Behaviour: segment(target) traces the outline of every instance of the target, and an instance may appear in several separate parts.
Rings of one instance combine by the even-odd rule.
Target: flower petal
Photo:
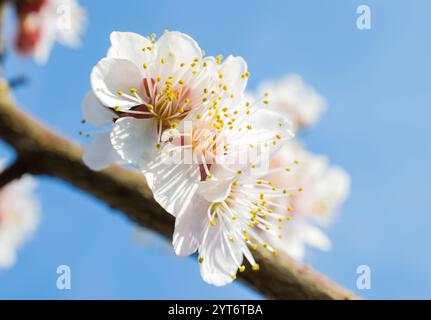
[[[233,281],[233,276],[237,274],[238,267],[242,264],[243,256],[242,250],[239,241],[229,241],[227,233],[229,231],[223,229],[221,222],[212,227],[209,223],[207,226],[207,233],[205,238],[199,249],[199,254],[201,258],[203,258],[200,268],[202,278],[208,283],[218,286],[223,286]]]
[[[282,146],[284,142],[291,139],[294,135],[291,129],[291,124],[288,118],[276,112],[267,109],[259,108],[250,115],[250,118],[245,120],[245,124],[252,129],[237,136],[231,145],[238,148],[242,146],[249,146],[251,142],[254,147],[247,150],[247,157],[248,163],[259,163],[267,168],[269,167],[269,161],[274,153]]]
[[[246,87],[248,77],[244,75],[247,71],[247,64],[242,57],[237,57],[230,55],[223,62],[220,67],[220,71],[222,75],[222,82],[227,85],[229,94],[233,94],[240,99],[243,93]]]
[[[181,214],[177,216],[175,223],[175,228],[172,241],[176,255],[181,256],[187,256],[196,252],[203,239],[205,229],[208,224],[208,217],[206,213],[208,208],[209,204],[202,196],[196,196],[185,211]]]
[[[136,33],[130,32],[112,32],[110,36],[111,46],[108,51],[107,56],[111,58],[124,59],[129,60],[135,63],[138,68],[142,68],[144,62],[148,64],[153,56],[152,51],[148,50],[143,51],[144,47],[145,48],[151,47],[152,45],[150,40]]]
[[[153,118],[149,119],[137,119],[130,117],[124,117],[115,122],[111,135],[111,144],[124,160],[142,167],[144,167],[150,163],[156,158],[159,151],[156,146],[158,142],[157,127],[157,123]]]
[[[202,52],[196,41],[189,36],[183,33],[175,31],[170,31],[164,33],[159,39],[156,44],[157,54],[160,59],[163,58],[168,62],[171,61],[181,63],[190,63],[196,58],[200,59],[202,56]]]
[[[93,69],[91,73],[91,83],[93,91],[102,104],[110,108],[119,107],[123,110],[126,110],[141,103],[140,100],[131,95],[124,96],[117,94],[120,92],[129,93],[131,88],[140,88],[142,77],[142,73],[134,63],[128,60],[111,58],[102,58]]]
[[[231,180],[224,181],[210,180],[206,180],[208,181],[201,182],[199,186],[199,193],[209,202],[220,202],[226,199],[230,192],[233,181]]]
[[[152,166],[148,166],[143,169],[146,174],[148,184],[153,193],[154,198],[166,211],[175,216],[179,216],[187,209],[195,194],[198,188],[198,182],[200,178],[200,173],[198,167],[189,164],[179,163],[170,164],[161,159],[157,161],[154,161]]]
[[[289,256],[299,261],[303,260],[305,256],[305,243],[298,238],[294,238],[296,239],[290,239],[284,243],[282,248],[281,246],[281,250],[287,254]]]
[[[105,169],[108,166],[113,163],[120,161],[121,159],[117,152],[114,149],[111,143],[110,138],[110,134],[111,133],[107,132],[96,135],[94,139],[90,141],[84,150],[83,160],[85,164],[93,170],[97,171]]]
[[[7,239],[7,234],[2,234],[4,235],[0,235],[0,268],[6,269],[9,268],[13,267],[16,263],[17,258],[15,245],[13,242],[11,244],[9,239]]]
[[[103,126],[108,124],[112,124],[114,119],[118,116],[110,109],[102,105],[92,91],[88,92],[83,101],[81,107],[83,115],[85,121],[95,126]]]
[[[301,228],[301,235],[304,240],[304,242],[308,244],[309,245],[324,251],[327,251],[331,249],[331,242],[329,238],[317,227],[310,224],[306,224],[304,223]]]

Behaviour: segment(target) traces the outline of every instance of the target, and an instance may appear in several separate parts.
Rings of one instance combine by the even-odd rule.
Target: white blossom
[[[315,91],[311,86],[307,85],[299,75],[294,74],[292,75],[286,76],[276,81],[265,81],[258,87],[258,95],[269,94],[271,107],[278,111],[287,115],[290,119],[296,129],[313,125],[318,121],[322,113],[326,108],[326,100]]]
[[[0,268],[7,268],[11,267],[16,263],[17,257],[17,251],[34,232],[38,224],[40,211],[39,204],[33,193],[35,186],[35,182],[33,178],[29,176],[25,176],[10,183],[0,190]],[[3,168],[3,162],[0,162],[0,172]]]
[[[234,279],[238,270],[244,272],[243,255],[252,265],[254,270],[260,269],[250,250],[256,249],[260,245],[276,255],[276,250],[264,236],[282,238],[282,224],[290,218],[289,200],[295,188],[278,188],[260,177],[285,169],[268,169],[270,157],[287,141],[293,137],[291,124],[287,117],[270,109],[265,95],[256,102],[246,100],[244,92],[249,74],[246,63],[242,58],[230,56],[223,61],[222,57],[204,57],[196,42],[184,33],[167,31],[157,40],[155,35],[145,37],[132,33],[115,32],[111,34],[111,46],[106,57],[95,66],[91,75],[92,90],[83,101],[83,112],[86,120],[94,125],[107,126],[110,132],[110,144],[106,132],[92,141],[83,159],[92,167],[99,169],[118,159],[112,149],[124,160],[138,168],[144,173],[155,199],[163,208],[176,217],[173,244],[177,255],[189,255],[198,251],[202,277],[206,282],[216,285],[225,285]]]
[[[247,79],[246,65],[242,58],[230,56],[221,66],[220,58],[204,57],[203,52],[192,38],[183,33],[166,31],[157,41],[155,34],[147,37],[128,32],[112,32],[111,37],[111,47],[108,51],[107,57],[102,59],[93,69],[91,74],[92,92],[87,95],[83,105],[84,115],[93,119],[88,122],[104,124],[116,122],[114,126],[122,128],[134,124],[138,125],[133,130],[139,131],[139,147],[135,152],[141,152],[143,163],[148,163],[156,157],[161,146],[161,136],[166,129],[173,128],[192,110],[212,103],[211,97],[225,98],[229,97],[232,103],[237,103],[241,98]],[[102,169],[112,160],[110,150],[104,150],[108,157],[96,156],[97,164],[92,163],[93,156],[86,156],[87,162],[93,168]],[[89,148],[89,152],[93,154],[101,152],[92,149],[103,144],[94,143]],[[129,159],[126,151],[122,149],[122,157],[132,163],[136,159]]]
[[[292,217],[292,221],[283,231],[283,240],[278,241],[274,244],[280,251],[300,260],[305,257],[305,246],[309,245],[322,250],[330,250],[331,242],[320,228],[327,227],[333,222],[335,214],[348,195],[350,187],[350,179],[347,173],[339,167],[329,165],[326,157],[315,155],[305,150],[298,143],[290,142],[281,148],[273,158],[271,162],[271,167],[278,167],[282,164],[297,163],[299,165],[290,167],[284,171],[266,176],[276,187],[289,188],[297,187],[299,191],[297,191],[289,204]]]
[[[174,248],[177,255],[183,256],[192,254],[198,250],[201,275],[206,282],[219,286],[225,285],[236,279],[237,271],[242,272],[246,269],[243,260],[244,256],[251,265],[253,270],[257,271],[260,267],[253,258],[252,251],[260,247],[275,255],[277,251],[271,243],[275,240],[282,238],[281,230],[290,218],[287,205],[283,206],[277,203],[282,202],[288,203],[292,190],[275,188],[267,181],[260,178],[258,174],[251,170],[237,175],[226,184],[219,181],[208,181],[200,183],[199,189],[185,211],[176,218],[175,229],[173,239]]]

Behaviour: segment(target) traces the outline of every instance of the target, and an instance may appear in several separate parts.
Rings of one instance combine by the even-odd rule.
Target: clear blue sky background
[[[364,0],[360,1],[335,0],[331,1],[244,1],[220,0],[215,2],[189,1],[81,1],[88,11],[89,22],[82,46],[78,51],[56,46],[48,65],[41,67],[28,60],[18,58],[11,54],[7,62],[7,76],[27,74],[31,84],[16,90],[16,98],[24,109],[76,141],[82,141],[77,132],[82,129],[80,107],[81,99],[89,88],[89,74],[92,67],[106,52],[111,30],[132,31],[144,34],[161,33],[164,29],[179,30],[192,35],[209,54],[239,54],[248,61],[252,76],[250,82],[252,89],[262,80],[296,72],[328,99],[330,107],[319,124],[303,138],[312,151],[328,155],[333,162],[346,168],[352,176],[352,193],[335,226],[329,231],[335,248],[329,253],[311,251],[307,262],[347,287],[368,298],[431,298],[431,257],[429,247],[431,240],[430,171],[431,155],[429,145],[431,50],[431,1]],[[174,257],[169,247],[156,238],[138,246],[132,239],[135,227],[119,214],[85,194],[55,180],[40,179],[39,195],[43,208],[42,222],[33,240],[21,249],[17,266],[9,271],[0,271],[0,298],[241,298],[262,298],[239,283],[220,288],[207,285],[200,278],[197,263],[192,259]],[[356,7],[366,3],[372,8],[372,31],[356,30]],[[61,263],[72,267],[72,291],[56,290],[56,269]],[[366,264],[372,268],[372,290],[356,291],[356,266]],[[3,145],[0,150],[10,153]]]

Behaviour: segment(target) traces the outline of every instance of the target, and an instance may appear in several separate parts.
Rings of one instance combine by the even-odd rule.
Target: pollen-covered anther
[[[241,78],[245,79],[243,78],[248,78],[250,76],[250,72],[245,72],[245,73],[241,75]]]

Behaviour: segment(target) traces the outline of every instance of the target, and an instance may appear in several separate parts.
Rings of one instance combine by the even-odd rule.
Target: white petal
[[[147,48],[152,46],[151,41],[144,37],[136,33],[130,32],[112,32],[110,36],[111,46],[108,52],[107,56],[113,58],[124,59],[129,60],[135,63],[138,68],[142,68],[143,63],[149,63],[153,56],[152,51],[147,50],[143,51],[143,48]]]
[[[129,60],[110,58],[102,58],[93,69],[91,73],[91,83],[93,91],[102,104],[108,107],[112,108],[117,106],[124,110],[140,104],[140,102],[135,99],[131,99],[124,96],[118,96],[118,90],[128,94],[131,88],[141,88],[142,76],[141,72],[135,64]]]
[[[220,202],[226,199],[230,192],[232,184],[231,180],[224,181],[224,180],[220,181],[216,180],[206,180],[208,181],[201,182],[199,186],[199,193],[209,202]]]
[[[38,42],[34,50],[33,54],[35,59],[37,63],[41,64],[45,64],[48,60],[55,41],[55,29],[50,24],[49,28],[51,29],[45,28],[43,32],[41,32],[41,37]]]
[[[113,123],[113,121],[117,116],[112,110],[102,105],[91,90],[85,97],[83,101],[81,106],[83,115],[85,121],[95,126],[102,126]]]
[[[153,161],[159,152],[156,146],[158,142],[157,127],[157,123],[155,119],[137,119],[130,117],[126,117],[120,119],[115,122],[111,135],[111,142],[114,148],[124,160],[139,166],[144,166]]]
[[[18,249],[14,247],[14,244],[5,243],[0,236],[0,268],[5,269],[13,267],[16,263],[17,258],[16,253],[16,249]]]
[[[282,114],[270,110],[259,108],[255,113],[251,115],[251,124],[256,131],[261,132],[265,132],[267,135],[272,133],[271,138],[275,138],[275,134],[279,133],[284,138],[291,139],[294,135],[292,129],[290,120]],[[254,132],[255,136],[259,133]]]
[[[176,255],[181,256],[187,256],[196,252],[202,242],[205,230],[209,222],[208,220],[207,211],[209,204],[206,200],[199,196],[195,196],[186,210],[181,214],[177,216],[175,223],[175,229],[172,241]]]
[[[227,85],[229,94],[233,93],[236,96],[240,97],[244,92],[247,82],[247,77],[242,76],[247,72],[247,65],[245,61],[242,57],[235,57],[230,54],[224,61],[220,67],[220,71],[223,75],[222,82]]]
[[[183,33],[175,31],[170,31],[163,34],[157,42],[156,44],[157,54],[160,59],[163,58],[168,62],[171,60],[180,63],[188,63],[192,61],[196,58],[200,59],[202,56],[201,50],[196,42],[189,36]]]
[[[113,147],[110,140],[110,132],[97,134],[94,139],[90,141],[88,145],[84,148],[83,160],[85,164],[93,170],[97,171],[105,169],[108,166],[113,163],[120,161],[121,159],[120,157]]]
[[[52,3],[51,5],[54,12],[50,14],[54,16],[57,34],[57,38],[60,43],[74,48],[78,47],[80,43],[80,36],[83,32],[85,28],[87,18],[85,10],[79,5],[77,1],[67,1],[62,3],[67,6],[67,9],[59,8],[60,7],[57,1],[48,1],[48,3]],[[59,14],[69,15],[62,21],[59,21]]]
[[[284,142],[291,139],[294,135],[291,129],[291,124],[288,118],[276,112],[266,109],[260,108],[250,115],[250,118],[245,120],[245,125],[251,125],[252,130],[243,133],[242,135],[238,135],[232,143],[233,146],[247,146],[252,144],[256,147],[246,150],[249,163],[255,163],[266,164],[265,167],[269,167],[269,161],[274,153],[276,151],[282,146]]]
[[[147,178],[148,184],[153,193],[154,198],[166,211],[175,216],[179,216],[187,209],[197,190],[200,177],[200,172],[198,167],[193,165],[181,163],[165,163],[165,160],[160,159],[154,161],[153,165],[143,168]]]
[[[264,81],[259,87],[260,95],[267,91],[270,95],[271,107],[288,115],[294,123],[295,127],[310,126],[317,122],[323,112],[326,108],[326,102],[325,98],[319,95],[312,87],[305,83],[303,79],[298,75],[294,74],[292,75],[288,75],[277,81]]]
[[[308,224],[304,224],[301,229],[301,235],[303,238],[305,243],[309,245],[317,248],[324,251],[327,251],[331,249],[331,242],[329,238],[318,228],[315,226]]]
[[[208,283],[218,286],[223,286],[233,281],[232,275],[236,275],[239,266],[242,264],[243,256],[239,241],[229,241],[227,234],[222,226],[220,221],[218,221],[215,226],[207,225],[208,231],[202,244],[199,249],[199,254],[203,259],[200,268],[202,278]]]
[[[291,257],[299,261],[303,260],[305,256],[305,245],[304,243],[301,239],[298,238],[294,239],[288,239],[283,245],[280,249],[286,253]]]

